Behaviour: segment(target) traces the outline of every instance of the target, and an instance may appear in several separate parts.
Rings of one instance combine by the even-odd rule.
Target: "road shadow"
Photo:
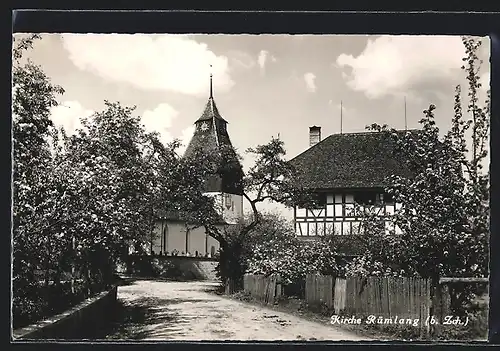
[[[165,299],[150,297],[143,297],[130,302],[126,302],[122,300],[118,300],[113,320],[105,331],[103,329],[96,339],[115,340],[134,340],[149,339],[153,338],[158,339],[175,339],[182,338],[189,329],[188,325],[200,316],[194,315],[179,314],[176,310],[169,308],[169,306],[182,303],[211,303],[217,300],[204,299],[200,300],[196,299]]]
[[[120,274],[118,279],[133,283],[133,282],[137,281],[142,281],[165,282],[183,282],[187,283],[191,282],[208,281],[210,280],[202,280],[197,278],[193,275],[184,276],[178,277],[166,277],[154,276],[135,274]]]
[[[221,295],[225,295],[224,290],[224,286],[222,283],[218,282],[213,284],[204,286],[201,290],[201,291],[212,294]]]

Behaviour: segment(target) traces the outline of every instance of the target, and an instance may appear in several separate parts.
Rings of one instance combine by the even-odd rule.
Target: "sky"
[[[228,132],[233,144],[243,157],[244,170],[252,166],[252,159],[243,153],[247,148],[266,143],[278,134],[285,144],[288,160],[309,148],[309,126],[321,126],[322,139],[341,130],[341,105],[342,107],[342,132],[361,132],[370,123],[386,124],[397,129],[405,129],[405,109],[407,128],[418,128],[422,112],[432,103],[437,106],[436,119],[438,126],[446,131],[451,124],[455,86],[461,83],[466,93],[465,74],[460,70],[464,49],[460,36],[289,35],[205,35],[79,34],[44,34],[27,56],[42,67],[51,80],[65,89],[65,94],[58,98],[60,105],[52,110],[52,120],[71,134],[79,125],[79,118],[104,109],[104,100],[119,102],[123,105],[136,107],[135,114],[140,115],[147,130],[159,132],[166,143],[178,137],[186,147],[194,130],[194,122],[202,113],[209,96],[209,75],[213,74],[214,98],[220,113],[228,122]],[[490,40],[485,36],[479,55],[484,61],[480,74],[483,85],[483,97],[489,86],[489,66]],[[263,204],[262,210],[278,210],[287,217],[294,216],[291,211],[275,204]]]

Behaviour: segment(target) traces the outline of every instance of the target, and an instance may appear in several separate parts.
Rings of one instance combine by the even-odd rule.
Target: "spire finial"
[[[212,100],[213,96],[213,91],[212,76],[213,78],[212,71],[212,64],[210,64],[210,97]]]

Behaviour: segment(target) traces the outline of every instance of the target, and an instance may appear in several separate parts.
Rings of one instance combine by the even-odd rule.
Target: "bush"
[[[488,320],[489,306],[487,294],[487,293],[478,299],[473,299],[466,307],[466,311],[465,316],[461,317],[462,320],[467,317],[468,321],[467,326],[455,325],[444,325],[442,324],[437,327],[435,333],[437,339],[444,340],[486,340],[488,337]]]
[[[154,259],[152,263],[153,267],[153,272],[154,276],[163,277],[167,278],[168,277],[175,277],[180,276],[182,272],[181,271],[178,266],[171,262],[172,261]]]
[[[195,274],[191,272],[182,270],[179,264],[168,259],[159,257],[143,256],[131,256],[128,261],[128,265],[127,266],[129,274],[133,274],[142,277],[160,278],[190,280],[196,279]]]
[[[37,294],[32,294],[36,296],[23,296],[15,295],[12,302],[13,306],[13,327],[14,329],[25,326],[34,322],[43,316],[43,312],[46,306],[42,298]]]
[[[248,266],[247,273],[268,275],[273,274],[279,274],[284,285],[288,286],[289,291],[294,291],[294,295],[303,296],[303,288],[301,287],[307,274],[342,275],[343,273],[342,265],[334,247],[331,237],[327,236],[320,240],[306,242],[297,238],[293,232],[289,232],[255,245],[252,255],[248,261]]]
[[[36,322],[42,319],[62,313],[95,294],[103,291],[103,284],[95,284],[91,286],[90,295],[88,287],[84,284],[75,283],[74,292],[71,291],[71,286],[70,282],[57,284],[52,284],[46,287],[39,284],[35,287],[31,289],[30,293],[23,296],[16,295],[13,299],[13,328],[19,328]]]

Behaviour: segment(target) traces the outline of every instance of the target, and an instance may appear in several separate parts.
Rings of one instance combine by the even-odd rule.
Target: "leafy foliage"
[[[463,115],[460,85],[456,90],[454,114],[451,128],[442,138],[435,122],[433,104],[424,112],[424,116],[420,121],[422,128],[417,134],[409,132],[402,136],[386,126],[373,125],[368,128],[380,132],[393,139],[397,148],[408,156],[409,163],[415,176],[411,179],[392,176],[391,185],[387,190],[402,207],[390,219],[402,230],[400,235],[375,229],[367,235],[368,245],[366,254],[352,263],[348,270],[351,275],[394,275],[431,277],[435,281],[443,276],[462,277],[488,276],[489,198],[489,172],[483,171],[483,161],[487,154],[486,146],[489,130],[489,93],[484,107],[478,106],[478,90],[480,86],[478,72],[479,63],[476,53],[481,43],[469,38],[463,38],[466,54],[462,69],[466,72],[469,88],[468,118]],[[466,303],[473,288],[468,287],[452,293],[452,303],[455,313]]]
[[[250,202],[253,212],[252,219],[234,226],[221,226],[221,216],[215,208],[213,198],[203,194],[204,182],[212,175],[222,175],[239,165],[232,149],[221,149],[208,155],[202,150],[195,151],[190,157],[180,158],[176,152],[178,141],[165,146],[159,141],[158,133],[147,133],[132,108],[106,101],[104,110],[82,119],[82,127],[69,137],[63,129],[56,129],[49,118],[51,108],[57,105],[56,95],[64,92],[62,88],[52,85],[42,69],[29,61],[22,66],[23,54],[39,36],[24,38],[14,49],[13,104],[14,136],[14,198],[13,225],[15,315],[33,319],[45,313],[41,304],[48,299],[39,293],[42,284],[47,292],[50,284],[61,284],[64,279],[70,279],[72,292],[76,294],[77,281],[81,281],[87,295],[108,285],[113,280],[113,270],[117,261],[123,261],[131,246],[139,250],[147,249],[152,239],[154,221],[160,217],[174,213],[190,227],[204,226],[208,233],[221,242],[220,271],[223,277],[242,277],[245,270],[247,239],[262,219],[255,205],[269,199],[286,203],[294,200],[299,195],[287,182],[293,172],[284,159],[285,153],[282,140],[274,139],[269,143],[247,151],[257,156],[257,163],[239,185],[245,186],[245,198]]]
[[[302,189],[298,189],[291,181],[294,177],[295,169],[283,158],[286,154],[283,141],[278,138],[273,138],[266,144],[247,149],[247,154],[255,158],[255,163],[241,180],[243,191],[243,195],[251,209],[251,215],[247,220],[231,226],[217,226],[221,222],[220,215],[214,209],[213,204],[201,197],[196,207],[191,214],[191,221],[205,227],[206,231],[220,243],[220,252],[218,270],[219,276],[225,281],[229,278],[233,280],[237,288],[241,287],[242,279],[246,269],[246,259],[249,243],[252,242],[251,234],[263,221],[262,215],[259,211],[258,204],[270,200],[290,206],[295,203],[312,201],[309,194]],[[199,158],[198,163],[202,165],[211,165],[211,167],[202,166],[204,178],[212,172],[222,172],[227,171],[227,167],[236,167],[234,160],[241,159],[231,147],[221,147],[209,156],[201,150],[197,154]],[[231,163],[226,160],[233,160]]]
[[[21,62],[24,50],[31,47],[33,42],[39,36],[31,36],[15,44],[13,51],[13,74],[12,78],[13,90],[12,98],[13,138],[13,205],[12,212],[13,234],[12,238],[14,259],[13,266],[13,288],[15,292],[13,299],[14,313],[21,310],[34,314],[39,313],[43,307],[41,302],[44,297],[32,293],[33,287],[39,285],[34,273],[37,267],[36,263],[46,261],[50,255],[50,251],[43,249],[44,245],[52,240],[51,236],[42,231],[36,237],[32,234],[36,229],[47,225],[52,203],[58,200],[47,202],[46,198],[50,196],[49,179],[49,167],[50,153],[47,138],[52,123],[49,117],[51,107],[57,105],[56,96],[64,91],[61,87],[53,85],[43,71],[31,61]]]
[[[211,199],[201,196],[202,178],[210,166],[200,160],[188,160],[177,157],[178,140],[165,146],[159,140],[157,133],[147,133],[138,116],[134,116],[134,108],[106,101],[104,110],[82,119],[82,128],[69,137],[63,129],[56,129],[50,119],[50,109],[57,104],[57,94],[63,93],[62,88],[52,85],[42,69],[28,60],[23,64],[23,54],[39,36],[24,38],[14,49],[13,85],[14,183],[13,212],[13,257],[14,323],[19,325],[53,312],[48,294],[55,291],[51,286],[62,286],[64,280],[69,281],[71,294],[83,297],[101,290],[113,282],[114,265],[127,255],[130,246],[145,247],[151,242],[154,221],[164,212],[176,211],[182,215],[203,203],[207,208],[214,204]]]
[[[266,213],[262,217],[262,222],[255,228],[251,242],[251,252],[248,258],[246,274],[262,274],[266,275],[279,274],[284,284],[289,285],[300,284],[307,274],[314,274],[337,275],[342,273],[331,237],[327,236],[321,241],[302,241],[295,234],[290,222],[278,215]]]

